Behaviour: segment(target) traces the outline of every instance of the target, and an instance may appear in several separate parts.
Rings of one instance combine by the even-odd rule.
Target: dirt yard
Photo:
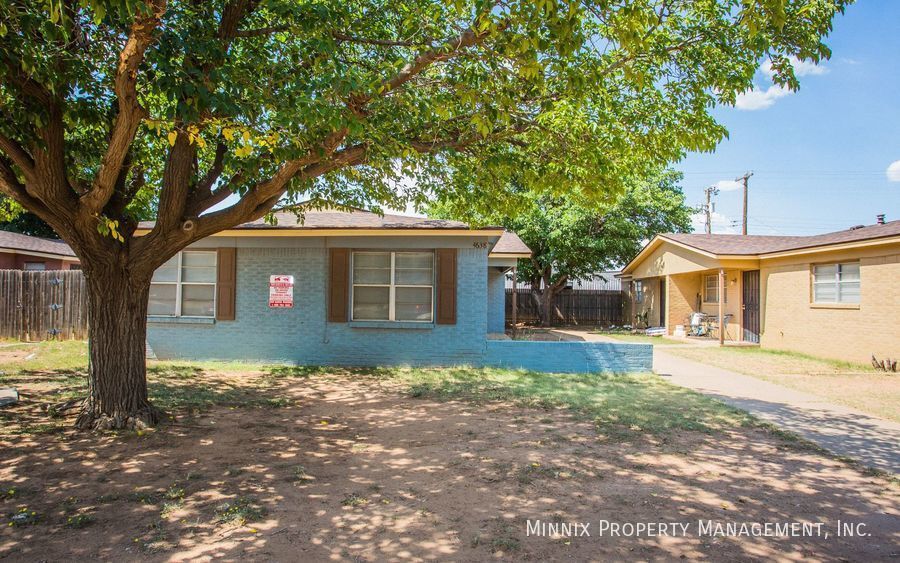
[[[14,416],[0,421],[13,429],[0,436],[0,559],[49,561],[79,559],[177,561],[221,558],[284,561],[351,560],[608,560],[711,559],[715,560],[802,559],[874,561],[896,558],[900,552],[900,496],[896,480],[867,474],[758,426],[740,425],[718,431],[634,432],[625,438],[598,431],[597,422],[561,408],[528,408],[506,402],[438,399],[429,386],[412,388],[397,380],[364,373],[297,372],[208,374],[212,394],[254,383],[258,401],[213,401],[208,408],[184,408],[176,420],[150,432],[93,435],[31,425],[26,433]],[[697,520],[721,522],[822,522],[830,537],[697,537]],[[685,522],[690,526],[686,537],[611,537],[599,534],[604,520],[618,523]],[[528,537],[527,520],[590,523],[590,537]],[[836,537],[837,520],[864,524],[868,537]],[[22,419],[34,406],[20,405]],[[37,390],[22,386],[26,397]]]

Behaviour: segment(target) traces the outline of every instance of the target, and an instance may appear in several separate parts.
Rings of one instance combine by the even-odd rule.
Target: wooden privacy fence
[[[598,325],[616,325],[624,323],[624,296],[622,291],[614,290],[589,290],[571,289],[557,294],[554,299],[554,305],[563,318],[561,320],[556,312],[552,315],[552,324],[557,325],[571,324]],[[513,291],[517,291],[517,321],[529,323],[540,322],[539,309],[530,289],[506,289],[506,320],[512,320],[512,299]]]
[[[81,271],[74,270],[66,271],[60,270],[42,271],[0,270],[0,338],[7,338],[30,341],[53,339],[85,339],[88,333],[87,304],[87,292],[85,280]]]

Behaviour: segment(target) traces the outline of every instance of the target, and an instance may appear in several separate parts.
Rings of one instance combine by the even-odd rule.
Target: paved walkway
[[[879,418],[845,407],[831,403],[819,397],[793,390],[746,375],[686,359],[666,352],[664,346],[654,346],[654,371],[671,382],[717,398],[726,403],[750,412],[761,419],[799,435],[835,453],[856,459],[868,466],[900,474],[900,423]],[[621,342],[602,335],[595,335],[579,331],[557,331],[588,340]]]
[[[655,347],[654,352],[654,371],[674,383],[717,398],[729,404],[748,411],[762,419],[810,440],[837,454],[854,458],[866,465],[900,475],[900,423],[871,416],[849,408],[833,404],[821,398],[741,374],[682,358]]]

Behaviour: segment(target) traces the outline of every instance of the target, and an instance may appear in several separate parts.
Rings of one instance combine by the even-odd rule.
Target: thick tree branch
[[[468,48],[479,44],[485,40],[491,32],[489,27],[486,31],[478,32],[468,29],[455,38],[437,47],[428,50],[420,54],[412,61],[403,67],[399,73],[382,83],[382,92],[386,93],[401,87],[435,63],[451,59],[458,53]]]
[[[451,59],[467,49],[481,43],[490,35],[491,31],[490,27],[481,32],[477,32],[470,28],[464,31],[458,36],[438,46],[433,47],[421,53],[408,63],[395,75],[382,81],[378,91],[378,96],[383,96],[399,88],[419,75],[435,63]],[[363,108],[374,96],[366,94],[351,97],[350,106],[357,113],[361,113]]]
[[[213,162],[205,175],[198,183],[196,189],[196,193],[200,195],[208,195],[212,187],[219,178],[224,168],[224,158],[228,149],[226,144],[219,142],[216,147],[216,151]]]
[[[12,163],[0,154],[0,192],[8,197],[46,222],[60,234],[66,234],[65,225],[62,218],[57,215],[40,200],[28,193],[25,186],[18,179],[12,168]]]
[[[159,197],[156,228],[164,231],[176,228],[180,225],[184,217],[187,200],[192,188],[192,179],[195,169],[196,145],[190,142],[189,135],[185,132],[179,132],[170,150],[163,173],[163,187]]]
[[[18,142],[3,135],[0,135],[0,151],[6,154],[15,165],[19,167],[25,177],[32,180],[34,176],[34,160],[24,149]]]
[[[196,227],[191,234],[195,240],[241,223],[253,220],[267,213],[286,192],[290,181],[296,177],[313,178],[339,167],[347,165],[360,149],[343,149],[339,154],[335,152],[348,133],[346,128],[331,133],[315,148],[310,150],[304,157],[285,162],[270,178],[255,185],[234,204],[224,209],[199,217],[196,221]],[[228,194],[217,190],[222,198],[226,198]]]
[[[97,214],[106,204],[112,195],[124,161],[146,111],[140,106],[137,95],[137,81],[139,68],[144,59],[145,50],[152,44],[154,34],[166,7],[166,0],[153,0],[150,4],[150,14],[137,17],[132,24],[129,37],[120,54],[114,84],[118,111],[111,133],[108,147],[90,191],[82,197],[82,203],[90,214]]]
[[[27,192],[24,185],[20,182],[13,171],[11,163],[4,157],[0,155],[0,191],[21,205],[28,208],[33,204],[43,208],[43,204],[30,196]]]
[[[235,193],[233,187],[238,185],[242,182],[245,175],[243,170],[236,173],[226,182],[214,190],[211,191],[202,198],[194,198],[188,205],[184,213],[188,217],[198,216],[205,211],[227,199],[231,195]]]
[[[223,42],[224,46],[223,50],[227,51],[228,47],[233,39],[241,33],[238,29],[240,22],[251,12],[256,8],[259,0],[233,0],[225,6],[219,23],[218,34],[218,38]]]

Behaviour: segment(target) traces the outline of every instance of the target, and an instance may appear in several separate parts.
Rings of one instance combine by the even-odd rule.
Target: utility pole
[[[704,208],[705,214],[705,230],[706,234],[711,234],[711,217],[712,209],[711,196],[719,194],[719,189],[714,186],[710,186],[704,189],[706,200]]]
[[[748,180],[753,174],[752,170],[740,177],[735,179],[736,182],[740,180],[743,184],[743,212],[742,235],[748,235]]]

